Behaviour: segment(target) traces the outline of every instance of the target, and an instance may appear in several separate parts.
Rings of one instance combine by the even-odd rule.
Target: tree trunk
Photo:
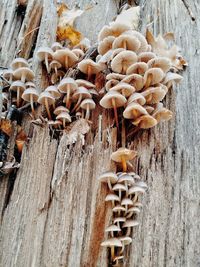
[[[15,177],[4,176],[0,181],[0,211],[2,215],[0,229],[0,267],[6,267],[41,267],[46,266],[50,267],[65,266],[69,267],[108,266],[108,252],[100,246],[106,235],[104,231],[109,222],[111,214],[110,205],[103,202],[108,190],[96,180],[99,174],[110,168],[110,155],[117,145],[116,129],[108,127],[110,117],[106,114],[101,117],[102,110],[98,109],[93,116],[93,121],[102,118],[99,123],[95,123],[88,134],[77,132],[77,142],[73,143],[69,133],[65,133],[60,139],[53,137],[47,127],[33,126],[27,116],[22,121],[30,140],[23,150],[20,169]],[[145,179],[149,187],[143,202],[144,208],[139,216],[140,226],[133,234],[133,243],[126,252],[126,259],[123,266],[148,267],[167,266],[196,267],[200,265],[199,195],[200,191],[199,174],[200,159],[198,149],[200,134],[200,104],[197,100],[200,95],[198,72],[200,59],[200,24],[198,18],[200,14],[200,5],[198,0],[153,0],[141,2],[141,28],[144,33],[148,24],[155,34],[171,31],[175,33],[176,40],[189,64],[189,68],[183,73],[184,81],[166,96],[166,106],[175,113],[171,121],[161,124],[150,130],[135,134],[128,146],[138,151],[139,157],[133,163],[138,174]],[[0,66],[8,66],[16,54],[28,58],[33,56],[33,67],[37,74],[37,85],[42,91],[47,84],[44,71],[35,58],[35,52],[41,45],[50,45],[55,39],[57,23],[56,4],[53,0],[27,0],[27,7],[19,10],[16,0],[1,0],[0,21]],[[120,1],[108,0],[95,1],[83,0],[79,3],[82,9],[91,6],[77,21],[77,28],[95,44],[98,31],[116,16]],[[10,137],[8,147],[8,155],[12,155],[14,147],[14,137]],[[73,6],[73,0],[65,1],[69,6]]]

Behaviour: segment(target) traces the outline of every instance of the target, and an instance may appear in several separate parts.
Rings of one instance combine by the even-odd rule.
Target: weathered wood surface
[[[107,266],[107,252],[101,248],[100,244],[104,237],[104,227],[108,225],[110,214],[110,207],[104,203],[104,198],[107,193],[105,187],[98,184],[96,178],[102,171],[108,169],[110,153],[116,147],[116,135],[115,130],[106,130],[104,122],[102,131],[89,132],[83,147],[80,139],[74,144],[69,144],[67,133],[59,141],[51,137],[47,129],[34,126],[32,138],[23,151],[21,165],[16,178],[12,194],[6,208],[5,204],[8,187],[8,177],[3,178],[0,182],[0,207],[2,212],[0,235],[0,267],[18,266],[47,267],[64,266],[70,267],[87,266]],[[147,267],[168,266],[195,267],[200,265],[199,195],[200,191],[199,173],[200,159],[199,155],[200,123],[200,104],[198,100],[200,96],[198,73],[198,63],[200,59],[200,42],[198,37],[200,33],[200,23],[198,19],[200,12],[200,5],[197,0],[193,1],[169,0],[153,0],[142,3],[141,25],[143,32],[147,24],[151,23],[151,27],[156,34],[174,30],[177,42],[183,49],[183,53],[188,61],[190,67],[183,73],[184,81],[166,96],[166,105],[176,114],[170,122],[158,126],[154,129],[138,134],[130,145],[139,151],[139,157],[134,166],[138,172],[148,183],[149,189],[144,201],[144,209],[139,218],[141,224],[133,236],[134,242],[127,252],[127,260],[123,266]],[[24,17],[16,14],[17,1],[11,0],[1,0],[0,21],[0,65],[7,66],[17,53],[28,58],[33,54],[32,43],[36,42],[36,49],[41,45],[49,44],[55,39],[56,23],[56,3],[49,0],[29,0]],[[77,27],[95,43],[97,32],[104,24],[113,19],[117,12],[118,1],[84,1],[79,1],[82,8],[90,4],[94,6],[77,20]],[[41,68],[34,58],[33,64],[37,74],[38,85],[44,89],[45,83]],[[35,30],[24,39],[22,37],[40,25],[39,31]],[[68,1],[69,6],[75,1]],[[28,133],[30,127],[26,126]]]

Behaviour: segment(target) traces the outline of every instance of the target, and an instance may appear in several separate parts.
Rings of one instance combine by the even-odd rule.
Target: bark
[[[74,144],[67,132],[59,139],[54,137],[46,127],[31,125],[28,116],[24,117],[23,124],[30,138],[22,153],[21,166],[15,178],[6,176],[0,179],[0,211],[2,215],[0,229],[0,266],[4,267],[19,266],[46,266],[50,267],[61,266],[73,267],[78,266],[108,266],[108,252],[99,245],[105,237],[104,230],[110,219],[110,205],[103,202],[108,190],[97,182],[97,177],[101,172],[110,168],[110,155],[117,145],[117,137],[116,130],[109,127],[111,120],[109,115],[103,113],[101,123],[96,122],[103,110],[98,109],[93,116],[94,125],[88,134],[79,134]],[[199,50],[200,44],[199,39],[200,27],[198,18],[200,14],[200,5],[197,0],[175,0],[171,1],[152,0],[142,2],[141,27],[143,33],[148,24],[155,34],[173,31],[177,41],[189,63],[189,68],[183,73],[184,79],[182,83],[168,93],[165,101],[167,107],[175,113],[173,119],[169,122],[158,125],[154,129],[137,133],[128,145],[139,152],[139,158],[133,162],[136,171],[147,181],[149,188],[143,202],[144,208],[139,217],[140,225],[133,234],[133,243],[126,252],[126,260],[123,266],[188,266],[195,267],[200,265],[199,195],[200,190],[199,177],[199,169],[200,161],[198,147],[200,132],[198,125],[200,124],[199,81],[197,74],[200,57]],[[56,26],[56,3],[49,0],[29,0],[27,7],[19,12],[16,0],[2,0],[0,14],[0,66],[8,66],[16,54],[28,58],[34,55],[40,45],[49,45],[55,40]],[[95,44],[98,30],[117,15],[119,1],[90,1],[83,0],[79,1],[81,8],[93,5],[77,21],[77,28]],[[44,71],[34,56],[33,67],[37,74],[37,85],[42,91],[47,84]],[[13,153],[14,137],[9,140],[8,155]],[[74,1],[66,1],[71,7]]]

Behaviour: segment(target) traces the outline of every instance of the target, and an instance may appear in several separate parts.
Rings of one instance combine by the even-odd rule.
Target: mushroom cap
[[[120,200],[119,196],[118,196],[114,194],[111,194],[111,193],[107,195],[105,199],[106,203],[108,201],[116,201],[120,202]]]
[[[63,112],[68,112],[69,114],[69,110],[65,107],[63,106],[60,106],[56,107],[56,108],[53,113],[56,115],[58,115]]]
[[[45,91],[41,93],[38,99],[38,103],[42,105],[45,105],[45,99],[47,99],[49,105],[51,105],[55,103],[55,98],[48,92]]]
[[[51,69],[53,68],[57,68],[58,69],[62,67],[62,65],[59,61],[55,60],[52,60],[49,65]]]
[[[124,206],[129,205],[133,205],[134,204],[132,200],[129,198],[123,198],[121,202],[121,205]]]
[[[152,115],[157,121],[158,122],[170,120],[172,118],[173,114],[171,111],[166,108],[165,108],[161,105],[159,105],[155,110],[153,114]]]
[[[11,68],[14,70],[15,70],[22,67],[29,67],[28,61],[26,59],[22,58],[17,58],[13,60],[11,64]]]
[[[75,81],[78,86],[82,86],[89,89],[94,88],[95,88],[95,85],[92,83],[88,81],[82,79],[79,79],[75,80]]]
[[[99,94],[95,89],[89,89],[90,94],[96,96],[100,95]]]
[[[82,72],[88,75],[89,69],[88,67],[90,66],[90,74],[95,74],[99,73],[102,69],[102,67],[97,63],[90,59],[86,59],[82,60],[82,61],[78,63],[78,69]]]
[[[131,85],[137,90],[135,91],[139,91],[143,88],[144,84],[144,79],[141,75],[135,74],[130,74],[132,75],[128,75],[121,81],[124,82],[129,83]]]
[[[18,89],[22,92],[24,92],[26,88],[24,83],[21,81],[16,81],[12,82],[12,83],[9,89],[9,90],[14,91],[16,92]]]
[[[105,229],[105,232],[118,232],[122,230],[118,227],[119,226],[114,225],[111,225]]]
[[[65,74],[65,72],[61,70],[58,70],[57,73],[53,73],[51,76],[51,83],[54,84],[58,83],[64,76]]]
[[[153,110],[154,112],[154,107],[153,107],[149,105],[145,105],[143,106],[149,114],[152,114]]]
[[[48,47],[40,47],[37,52],[37,57],[40,61],[44,61],[45,59],[46,54],[48,57],[48,59],[52,60],[53,58],[53,56],[54,54],[52,49]]]
[[[80,48],[76,48],[71,51],[79,58],[79,59],[83,57],[84,55],[84,54],[83,50],[79,49]]]
[[[82,99],[88,98],[92,98],[92,96],[89,90],[86,88],[82,86],[78,87],[78,88],[74,93],[72,97],[74,101],[75,100],[78,100],[79,96],[82,95]]]
[[[62,125],[62,121],[58,120],[52,121],[54,120],[51,120],[47,122],[48,124],[48,125],[56,127],[57,126],[58,126]]]
[[[114,224],[118,222],[125,222],[126,220],[126,218],[124,217],[116,217],[114,220]]]
[[[137,155],[136,151],[131,150],[123,147],[120,147],[119,149],[111,154],[111,159],[116,162],[120,162],[123,160],[120,158],[124,157],[126,161],[131,160]]]
[[[118,179],[117,175],[113,172],[105,172],[99,176],[98,179],[99,181],[104,183],[106,182],[107,184],[108,180],[109,180],[111,184],[115,184],[116,183]]]
[[[54,59],[58,61],[62,64],[63,67],[68,68],[73,66],[78,60],[78,58],[70,49],[66,48],[65,49],[61,49],[57,50],[54,54]],[[66,60],[67,57],[67,62]]]
[[[111,22],[109,26],[107,25],[102,28],[98,35],[98,41],[102,41],[105,38],[109,36],[112,36],[117,37],[123,33],[124,32],[130,30],[130,27],[124,24],[115,22]]]
[[[144,129],[148,129],[153,127],[158,123],[156,119],[150,115],[144,115],[142,116],[141,116],[134,121],[132,123],[140,128]]]
[[[60,49],[63,49],[63,46],[58,42],[54,42],[51,46],[52,51],[55,52]]]
[[[149,87],[148,89],[141,93],[145,98],[146,100],[146,104],[154,104],[158,103],[163,100],[166,94],[166,91],[161,87]]]
[[[128,213],[132,212],[136,213],[140,213],[140,209],[137,207],[130,207],[127,212]],[[134,204],[135,206],[135,203]]]
[[[34,82],[31,82],[29,81],[25,83],[26,88],[32,87],[36,88],[36,86]]]
[[[113,73],[109,73],[106,77],[106,80],[113,80],[111,79],[119,80],[120,81],[126,77],[127,76],[119,73],[117,73],[111,72]]]
[[[145,73],[144,78],[144,83],[145,85],[149,75],[153,76],[152,77],[152,81],[151,79],[150,85],[154,85],[162,81],[164,77],[165,76],[163,71],[159,68],[150,68],[152,69],[148,69]]]
[[[100,54],[97,61],[97,57],[96,59],[96,62],[100,65],[102,70],[106,69],[107,65],[107,63],[109,63],[111,61],[112,57],[112,50],[107,51],[104,55],[101,56]]]
[[[111,67],[114,72],[125,74],[128,67],[137,61],[137,56],[135,52],[131,51],[127,51],[125,50],[116,55],[113,59],[111,63]]]
[[[170,72],[168,72],[165,77],[164,81],[162,82],[165,84],[169,84],[167,83],[172,82],[179,83],[182,79],[183,77],[180,75],[176,73]]]
[[[121,205],[116,205],[112,210],[113,212],[126,211],[125,207],[119,206]]]
[[[68,112],[62,112],[58,114],[56,118],[56,120],[59,120],[64,121],[64,120],[68,122],[71,122],[71,117]]]
[[[135,202],[134,205],[134,207],[143,207],[143,204],[139,202]]]
[[[116,256],[113,261],[116,262],[117,262],[125,257],[123,256]]]
[[[114,50],[112,50],[111,60],[115,58],[113,57],[116,57],[120,52],[127,51],[123,48],[118,48]]]
[[[139,54],[138,57],[138,62],[145,62],[146,63],[153,58],[157,57],[156,56],[156,54],[152,52],[143,52]]]
[[[112,99],[116,99],[115,100],[116,107],[119,107],[124,106],[124,105],[127,101],[125,97],[118,92],[116,91],[109,91],[108,93],[104,95],[102,99],[100,101],[100,105],[105,108],[107,109],[112,108],[113,108],[112,101]]]
[[[135,92],[128,98],[127,103],[127,105],[131,104],[132,102],[140,104],[142,107],[146,102],[146,100],[144,96],[140,93]]]
[[[138,50],[137,49],[137,53],[140,53],[148,51],[148,44],[146,39],[140,32],[136,31],[132,31],[131,35],[135,36],[140,42],[140,46]]]
[[[135,194],[135,193],[139,193],[144,194],[146,190],[142,187],[138,186],[134,186],[136,185],[132,186],[133,187],[129,188],[128,193],[128,195]]]
[[[143,115],[147,115],[148,114],[145,108],[139,104],[134,102],[133,102],[129,104],[126,108],[123,113],[123,117],[127,119],[132,119],[134,120]]]
[[[23,75],[24,73],[26,77],[25,79],[26,81],[30,81],[35,77],[34,72],[30,69],[26,67],[23,67],[16,69],[13,74],[16,79],[20,80]]]
[[[62,93],[67,93],[69,89],[72,94],[78,87],[74,79],[72,78],[68,78],[70,77],[62,79],[58,86],[58,90]]]
[[[122,227],[125,228],[134,227],[139,225],[139,222],[135,220],[126,220],[126,221],[123,225]]]
[[[80,42],[79,44],[74,47],[75,49],[79,48],[84,51],[86,51],[91,45],[90,40],[87,38],[83,38]]]
[[[123,173],[123,174],[119,176],[118,183],[122,183],[127,182],[128,185],[133,185],[135,181],[133,177],[130,175],[126,173]]]
[[[110,89],[115,86],[121,81],[113,79],[112,80],[108,80],[105,85],[106,90],[109,91],[109,89]]]
[[[49,86],[44,90],[47,92],[48,92],[56,99],[60,98],[61,95],[57,88],[58,87],[51,85],[53,86]]]
[[[135,90],[136,89],[132,86],[128,84],[123,82],[119,82],[117,85],[111,88],[110,87],[110,91],[117,91],[121,93],[126,97],[129,97]]]
[[[146,183],[142,181],[137,181],[136,183],[135,181],[135,186],[139,186],[145,189],[149,188],[148,187]]]
[[[122,247],[122,244],[120,240],[116,238],[111,238],[107,240],[106,240],[101,243],[101,246],[106,247]]]
[[[127,236],[124,236],[119,238],[121,242],[125,245],[130,245],[128,244],[132,243],[132,238],[131,238]]]
[[[81,103],[80,107],[83,109],[85,109],[85,110],[89,108],[89,110],[95,109],[96,105],[94,101],[92,100],[94,99],[90,99],[86,98],[87,99],[84,99]]]
[[[9,80],[12,76],[13,78],[13,70],[11,69],[6,69],[8,70],[4,70],[3,73],[3,77],[7,80]]]
[[[98,51],[100,55],[104,55],[107,52],[112,49],[112,45],[114,40],[115,40],[115,37],[113,36],[109,36],[105,38],[99,43],[98,47]]]
[[[139,48],[141,44],[139,40],[133,36],[124,34],[122,35],[121,35],[115,39],[112,45],[113,50],[114,49],[121,48],[125,48],[124,45],[125,45],[127,50],[129,50],[137,52],[137,51]]]
[[[169,71],[171,67],[171,63],[169,59],[165,57],[156,57],[148,61],[148,68],[161,68],[165,73]]]
[[[113,186],[113,191],[126,191],[127,189],[125,185],[118,183]],[[118,181],[118,178],[117,179]]]
[[[133,64],[127,69],[126,73],[127,75],[134,74],[138,74],[143,75],[148,69],[148,65],[146,63],[142,62],[137,62]],[[140,73],[139,71],[140,69]]]
[[[38,101],[39,95],[38,90],[37,92],[36,88],[29,87],[31,88],[28,88],[24,91],[22,95],[22,99],[28,102],[30,102],[31,98],[31,96],[32,94],[33,102],[37,102]]]

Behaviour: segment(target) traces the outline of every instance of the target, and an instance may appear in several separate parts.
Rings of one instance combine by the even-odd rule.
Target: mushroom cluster
[[[112,262],[118,265],[118,262],[124,258],[124,252],[125,246],[129,245],[132,241],[132,230],[140,224],[136,219],[137,215],[140,211],[142,204],[140,201],[140,196],[144,194],[147,188],[146,183],[141,180],[140,176],[132,172],[128,172],[127,167],[127,162],[133,159],[138,154],[134,151],[126,148],[121,147],[117,151],[112,153],[111,158],[113,161],[121,166],[120,171],[116,173],[111,171],[105,172],[97,179],[101,182],[107,184],[110,192],[105,199],[106,202],[111,202],[112,206],[112,216],[110,224],[105,230],[108,235],[106,240],[102,242],[101,246],[111,248],[111,256]]]
[[[17,58],[12,61],[12,62],[9,69],[5,70],[3,74],[4,79],[9,83],[9,90],[3,92],[3,97],[4,111],[8,109],[8,103],[10,99],[11,104],[17,105],[17,109],[18,108],[24,105],[25,102],[27,98],[26,95],[24,100],[24,96],[30,89],[34,91],[38,94],[35,88],[35,84],[33,83],[34,75],[33,71],[30,68],[29,64],[27,60],[23,58]]]
[[[105,86],[106,92],[99,104],[106,109],[113,109],[115,118],[116,126],[119,127],[117,108],[122,108],[123,112],[123,118],[131,121],[134,126],[145,129],[153,127],[159,122],[169,120],[172,116],[172,112],[163,106],[162,102],[172,84],[180,81],[183,77],[176,73],[181,68],[179,68],[182,61],[182,66],[187,63],[180,58],[178,50],[174,48],[167,50],[167,44],[164,39],[160,37],[152,41],[153,37],[147,39],[140,33],[131,29],[127,26],[113,21],[110,25],[103,27],[98,36],[98,49],[99,55],[97,59],[99,65],[111,73],[107,73]]]

